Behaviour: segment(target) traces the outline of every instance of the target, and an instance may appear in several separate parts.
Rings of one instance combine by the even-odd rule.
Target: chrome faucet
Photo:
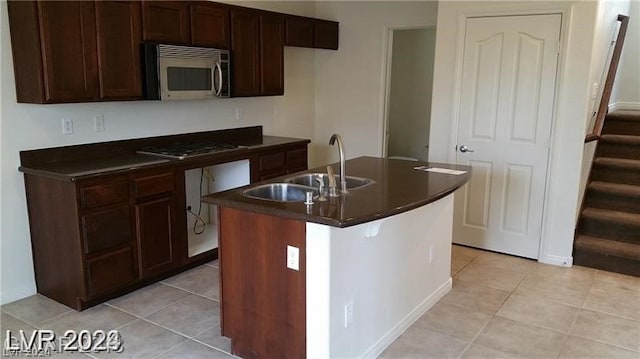
[[[345,166],[346,168],[345,161],[346,161],[345,156],[343,143],[341,138],[339,134],[333,134],[330,139],[329,144],[334,145],[337,140],[339,150],[340,162],[340,183],[341,187],[340,192],[345,195],[348,191],[347,190],[346,173]]]

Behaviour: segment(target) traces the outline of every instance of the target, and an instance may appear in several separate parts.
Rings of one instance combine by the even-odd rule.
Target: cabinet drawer
[[[259,172],[266,172],[270,171],[277,170],[284,168],[286,164],[286,157],[285,152],[279,152],[277,153],[267,154],[259,157]]]
[[[98,251],[127,243],[132,240],[130,214],[129,205],[110,210],[92,213],[81,216],[84,247],[85,254],[90,254]]]
[[[87,269],[89,296],[94,297],[117,289],[133,283],[137,280],[136,268],[134,258],[134,253],[131,247],[127,247],[100,257],[87,261]]]
[[[82,187],[79,191],[80,203],[82,209],[90,209],[102,206],[128,202],[129,194],[129,186],[126,178],[119,178],[111,181]]]
[[[135,197],[142,197],[164,193],[169,193],[174,191],[175,185],[174,176],[173,172],[167,172],[163,173],[141,177],[134,178]]]

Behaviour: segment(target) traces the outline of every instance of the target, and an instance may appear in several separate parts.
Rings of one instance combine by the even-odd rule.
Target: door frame
[[[558,155],[557,147],[555,143],[558,122],[559,95],[563,86],[563,81],[565,77],[565,64],[567,56],[567,44],[571,19],[569,9],[560,7],[550,7],[552,8],[528,9],[491,9],[487,10],[478,8],[465,9],[458,12],[456,43],[455,68],[453,87],[453,98],[452,119],[450,127],[450,136],[449,140],[451,145],[448,154],[448,162],[455,163],[457,153],[457,146],[460,116],[459,110],[461,101],[462,75],[466,28],[467,20],[471,18],[485,17],[539,15],[557,14],[561,16],[560,36],[554,94],[551,128],[548,144],[548,157],[545,180],[545,186],[543,202],[543,209],[538,252],[538,261],[563,266],[572,266],[572,257],[561,257],[548,254],[549,244],[552,240],[553,233],[551,231],[552,214],[550,208],[551,180],[555,175],[552,164]]]
[[[381,149],[380,156],[384,158],[388,157],[388,145],[387,136],[389,128],[389,116],[390,92],[390,87],[392,62],[394,31],[401,30],[432,29],[435,33],[436,29],[436,25],[430,25],[397,26],[385,26],[385,34],[383,58],[383,87],[382,112],[383,116],[381,126]]]

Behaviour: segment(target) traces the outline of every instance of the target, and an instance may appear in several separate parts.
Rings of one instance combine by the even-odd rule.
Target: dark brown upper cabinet
[[[285,45],[290,46],[313,48],[313,23],[312,19],[295,16],[287,16],[285,22]]]
[[[232,46],[232,59],[233,63],[232,70],[232,90],[233,96],[258,96],[261,92],[261,74],[260,51],[260,13],[249,9],[238,9],[234,8],[231,12]]]
[[[190,5],[188,1],[143,1],[142,11],[143,27],[143,40],[150,41],[166,42],[176,44],[183,44],[187,45],[191,43],[190,22]]]
[[[279,95],[284,94],[284,56],[283,49],[284,45],[334,49],[338,48],[338,23],[329,21],[284,14],[206,1],[148,1],[144,0],[118,1],[44,1],[8,0],[8,10],[17,98],[20,103],[56,103],[143,99],[140,43],[147,41],[232,49],[232,97]]]
[[[285,38],[284,43],[288,46],[329,49],[338,50],[338,45],[339,24],[337,22],[297,16],[287,15],[285,21]]]
[[[313,47],[316,48],[338,50],[339,34],[339,26],[338,22],[316,19],[314,19],[314,38]]]
[[[281,14],[268,12],[234,8],[231,13],[233,75],[232,80],[232,89],[234,97],[251,96],[259,96],[282,95],[284,91],[284,52],[283,48],[284,30],[284,19]]]
[[[282,15],[270,13],[262,13],[260,17],[260,35],[261,87],[261,95],[283,95],[284,91],[284,49],[283,45],[284,35],[284,18]]]
[[[205,1],[192,1],[190,6],[191,32],[191,36],[192,44],[198,46],[212,47],[224,49],[229,49],[230,43],[229,8],[226,5]]]
[[[140,45],[142,39],[141,20],[141,7],[138,1],[96,1],[96,15],[100,93],[101,99],[137,99],[142,98],[142,91]]]
[[[141,20],[140,3],[136,1],[10,1],[8,4],[16,83],[17,101],[25,103],[46,103],[83,102],[122,99],[141,99],[142,89],[140,65]]]
[[[10,1],[8,5],[17,97],[18,102],[37,103],[76,102],[97,100],[99,96],[98,83],[98,67],[96,43],[95,10],[93,2],[77,1]]]

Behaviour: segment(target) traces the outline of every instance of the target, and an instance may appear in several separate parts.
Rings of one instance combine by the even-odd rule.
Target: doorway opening
[[[410,159],[428,161],[430,121],[435,47],[435,27],[423,27],[407,29],[390,29],[387,56],[385,115],[383,134],[383,157]]]

